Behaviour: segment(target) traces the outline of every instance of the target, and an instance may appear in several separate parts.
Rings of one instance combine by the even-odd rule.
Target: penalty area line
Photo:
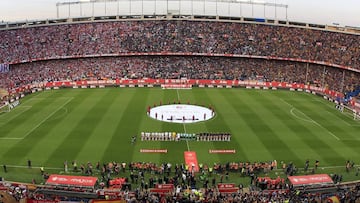
[[[52,116],[66,105],[71,101],[74,99],[72,98],[69,99],[54,111],[46,117],[39,123],[33,128],[24,135],[21,139],[24,139],[25,138],[40,126],[45,122]]]
[[[332,138],[333,136],[336,140],[340,141],[340,138],[338,137],[334,134],[328,130],[320,124],[311,118],[301,111],[297,109],[292,105],[287,102],[283,99],[279,99],[291,107],[293,108],[291,110],[295,109],[296,110],[305,116],[308,120],[321,128],[327,132],[328,132],[328,134],[332,135]],[[293,115],[292,111],[290,111],[292,115]],[[295,117],[299,118],[296,116],[295,116]],[[301,120],[303,120],[302,118]]]

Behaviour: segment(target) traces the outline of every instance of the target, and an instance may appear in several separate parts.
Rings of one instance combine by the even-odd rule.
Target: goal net
[[[18,100],[16,100],[12,102],[11,103],[7,102],[4,104],[0,105],[0,113],[3,113],[11,111],[11,109],[12,109],[18,106],[19,104],[20,106],[20,101]]]
[[[353,119],[356,120],[360,120],[360,111],[358,111],[354,110],[353,113]]]
[[[352,119],[355,120],[360,120],[360,109],[358,108],[353,108],[346,106],[342,106],[342,108],[339,108],[337,105],[336,107],[337,109],[346,115],[346,116],[354,118]]]
[[[4,103],[6,104],[1,104],[0,107],[0,114],[8,112],[11,110],[9,103]]]

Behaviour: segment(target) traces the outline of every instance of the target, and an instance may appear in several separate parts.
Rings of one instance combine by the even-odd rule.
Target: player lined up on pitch
[[[231,141],[231,133],[225,132],[210,133],[206,132],[198,133],[186,133],[166,132],[141,132],[141,141],[180,141],[184,140],[191,141]]]

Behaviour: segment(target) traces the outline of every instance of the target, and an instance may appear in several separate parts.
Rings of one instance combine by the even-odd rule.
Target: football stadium
[[[59,202],[284,202],[360,202],[360,28],[292,22],[286,19],[243,17],[241,13],[242,2],[218,2],[233,7],[240,6],[240,15],[198,15],[194,12],[181,11],[180,0],[178,10],[166,7],[166,14],[147,15],[144,10],[139,14],[131,13],[124,15],[112,15],[60,18],[59,7],[78,5],[86,6],[86,1],[58,3],[58,19],[29,21],[0,24],[0,164],[0,202],[54,203]],[[286,9],[288,5],[246,2],[251,6],[267,6]],[[119,1],[106,0],[101,2],[115,3],[119,6]],[[92,0],[92,13],[98,0]]]

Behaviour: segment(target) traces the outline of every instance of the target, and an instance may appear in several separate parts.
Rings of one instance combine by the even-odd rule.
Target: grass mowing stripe
[[[150,89],[145,89],[141,90],[148,94],[147,99],[143,101],[145,106],[146,106],[141,113],[140,123],[136,133],[137,137],[137,141],[134,145],[134,152],[131,156],[131,160],[143,161],[146,162],[150,160],[154,162],[160,162],[161,158],[161,154],[157,153],[141,153],[140,150],[143,149],[164,149],[162,142],[158,141],[141,141],[141,132],[163,132],[162,127],[162,122],[156,120],[146,115],[147,107],[157,106],[162,104],[163,98],[163,90],[156,88],[152,88]]]
[[[29,124],[25,125],[19,122],[13,129],[23,132],[30,129],[60,106],[70,97],[76,97],[48,119],[24,140],[0,140],[0,159],[2,163],[13,165],[26,165],[26,159],[31,157],[34,166],[39,166],[45,163],[45,168],[55,168],[60,169],[64,160],[76,159],[80,162],[97,160],[104,163],[110,161],[125,161],[129,160],[162,163],[166,162],[177,163],[184,163],[183,151],[187,150],[186,142],[139,142],[134,146],[130,147],[130,137],[134,135],[129,128],[133,128],[136,135],[141,131],[157,132],[168,131],[184,132],[183,124],[163,123],[154,120],[146,116],[146,106],[154,103],[158,104],[161,97],[165,102],[177,100],[176,90],[161,90],[157,88],[108,88],[106,89],[68,89],[52,91],[47,91],[30,100],[31,96],[21,99],[33,107],[11,121],[20,121],[25,115],[33,119],[23,120]],[[221,143],[205,142],[189,142],[190,149],[197,151],[199,163],[210,164],[214,162],[239,161],[267,161],[273,159],[276,153],[278,162],[290,160],[302,168],[306,159],[310,159],[312,163],[316,159],[320,160],[321,166],[344,165],[345,160],[358,160],[360,152],[357,148],[360,144],[356,127],[350,126],[338,119],[342,114],[331,107],[320,102],[320,97],[296,92],[282,91],[251,90],[238,88],[230,89],[210,89],[195,88],[191,90],[179,90],[180,97],[183,102],[187,100],[191,103],[214,104],[216,112],[221,112],[222,118],[217,116],[209,121],[186,125],[186,131],[190,133],[212,131],[208,125],[216,125],[217,119],[222,119],[238,139],[237,142],[246,154],[246,159],[241,154],[221,155],[208,154],[207,149],[213,148],[215,143],[219,147]],[[69,134],[92,108],[82,101],[88,97],[103,97],[108,89],[116,96],[116,101],[112,101],[106,109],[103,117],[95,128],[85,121],[81,124],[93,128],[87,140],[73,143],[68,141],[69,145],[85,145],[74,159],[72,153],[53,153]],[[30,182],[33,177],[40,177],[38,169],[34,170],[18,168],[10,168],[9,172],[1,175],[8,180],[26,180]],[[169,148],[169,154],[143,154],[137,152],[141,148],[160,148]],[[289,146],[298,159],[289,156],[287,149],[283,150],[271,136],[274,131],[282,141]],[[332,136],[324,135],[325,131],[303,115],[300,111],[341,138],[341,142],[337,142]],[[293,112],[298,116],[309,120],[310,122],[301,121],[290,114],[291,107],[278,100],[282,98],[300,110]],[[337,171],[326,171],[322,170],[318,172],[344,173],[344,179],[353,177],[355,173],[346,173],[341,169]],[[139,103],[133,105],[129,105],[136,93],[150,95],[138,97]],[[119,122],[131,127],[117,128]],[[201,95],[205,93],[212,100],[208,102],[206,96]],[[30,115],[28,111],[33,111],[38,116]],[[273,130],[270,134],[263,125]],[[113,153],[106,154],[110,147]],[[271,149],[264,146],[265,141]],[[258,113],[257,117],[253,117],[254,112]],[[127,119],[121,114],[128,114]],[[348,123],[356,122],[348,119]],[[319,140],[326,144],[319,144]],[[117,138],[112,139],[115,133]],[[232,140],[229,144],[235,144]],[[109,116],[109,112],[114,114]],[[60,171],[51,171],[56,173]]]
[[[256,119],[252,119],[254,113],[245,105],[244,101],[249,99],[249,95],[244,92],[249,90],[241,90],[239,93],[237,89],[232,89],[233,94],[228,95],[228,100],[233,101],[231,104],[239,119],[239,123],[241,121],[243,128],[240,135],[240,140],[241,140],[240,144],[249,158],[249,161],[268,161],[274,159],[274,157],[269,151],[271,145],[266,142],[262,139],[260,135],[262,134],[262,129],[257,127],[256,124],[258,122],[262,122]]]
[[[201,151],[203,153],[199,154],[198,159],[206,163],[211,163],[211,159],[219,160],[217,162],[225,163],[226,162],[230,162],[230,160],[234,160],[234,154],[209,154],[209,150],[215,149],[218,150],[228,149],[231,150],[235,148],[236,152],[235,156],[238,157],[247,158],[243,150],[237,141],[236,136],[236,132],[232,131],[227,122],[225,118],[224,111],[228,107],[225,105],[227,102],[226,98],[221,96],[221,94],[216,94],[215,92],[219,93],[217,89],[205,89],[199,88],[194,95],[197,101],[204,101],[206,107],[211,107],[215,109],[215,117],[208,121],[204,122],[204,124],[206,127],[206,132],[215,133],[220,132],[228,132],[232,134],[231,141],[229,142],[217,141],[209,142],[208,147],[207,147]],[[198,144],[201,145],[202,143]]]
[[[101,161],[103,157],[103,154],[106,150],[112,135],[115,131],[114,126],[119,122],[121,118],[117,112],[119,112],[119,106],[121,106],[124,99],[122,94],[118,91],[120,90],[114,88],[106,97],[108,98],[109,102],[104,103],[99,105],[101,105],[107,108],[103,109],[104,113],[99,121],[96,126],[91,133],[91,136],[89,137],[79,153],[76,160],[91,161],[94,163],[97,161]],[[89,157],[89,152],[94,151],[95,148],[96,153],[91,153],[91,157]]]
[[[206,164],[211,166],[215,162],[221,162],[220,158],[219,158],[218,154],[212,154],[210,157],[208,150],[210,149],[214,149],[214,142],[198,141],[188,141],[187,144],[189,145],[190,151],[195,151],[197,155],[197,159],[199,164]],[[186,103],[194,105],[201,103],[203,107],[209,107],[210,101],[205,103],[204,100],[205,92],[203,92],[201,88],[195,88],[191,90],[178,90],[181,98],[182,103]],[[186,129],[186,133],[193,133],[210,132],[206,124],[206,123],[210,121],[203,121],[201,122],[184,124]]]
[[[47,113],[46,109],[48,108],[52,108],[49,102],[50,101],[43,100],[39,100],[41,101],[35,104],[34,104],[33,108],[29,109],[28,111],[24,112],[18,116],[7,123],[7,125],[1,127],[0,130],[0,137],[21,137],[34,126],[41,116],[42,113],[46,114]]]
[[[203,99],[201,89],[197,88],[195,88],[191,90],[181,90],[180,92],[183,103],[186,101],[186,104],[196,105],[202,103],[206,108],[205,103],[201,102]],[[186,129],[188,133],[193,133],[208,132],[208,130],[206,126],[206,122],[208,121],[201,121],[203,122],[191,123],[187,123],[186,125]],[[198,146],[195,148],[194,144],[198,142],[189,142],[190,148],[193,149],[198,149]],[[211,142],[209,142],[209,147],[213,148],[213,146]],[[203,144],[205,143],[203,142],[199,142]]]
[[[37,143],[43,139],[46,135],[48,131],[50,124],[48,121],[43,122],[44,125],[39,126],[23,139],[18,142],[11,148],[7,151],[3,153],[3,158],[7,163],[11,163],[16,164],[26,161],[26,159],[31,157],[27,157],[27,155]],[[60,106],[62,102],[62,100],[49,100],[46,105],[42,102],[37,105],[41,105],[40,107],[36,105],[35,109],[36,108],[40,111],[45,111],[38,114],[37,113],[37,117],[32,119],[39,121],[44,118],[42,117],[49,114],[49,112],[54,111],[50,108],[58,108],[59,104]],[[26,130],[30,129],[27,126]],[[21,157],[20,159],[18,158]]]
[[[265,109],[264,104],[260,97],[256,97],[257,94],[256,91],[244,91],[246,99],[239,100],[236,104],[240,108],[245,108],[249,118],[245,120],[248,126],[254,131],[266,148],[268,152],[272,155],[273,159],[280,160],[288,162],[300,162],[301,159],[292,151],[291,147],[286,144],[278,135],[278,130],[269,124],[273,119],[277,119],[272,114]],[[259,160],[262,154],[259,152],[259,156]],[[270,161],[268,160],[262,160],[265,161]]]
[[[317,105],[313,105],[315,104],[310,102],[307,103],[295,101],[293,103],[297,104],[297,106],[301,106],[302,110],[297,109],[295,107],[284,100],[281,100],[285,103],[291,107],[296,109],[302,116],[313,123],[314,124],[321,128],[336,139],[336,140],[340,140],[340,138],[335,135],[329,128],[333,126],[329,123],[332,121],[328,118],[328,114],[327,116],[321,115],[324,112],[319,109],[321,107],[317,107]],[[326,121],[327,122],[322,122],[322,121]],[[312,109],[316,109],[315,111]]]
[[[207,164],[207,165],[212,166],[213,163],[218,162],[216,163],[221,162],[221,160],[218,154],[213,154],[209,155],[208,149],[214,149],[217,147],[214,147],[214,142],[206,141],[190,141],[189,143],[191,151],[196,151],[198,163]],[[198,105],[200,104],[201,106],[208,107],[210,103],[210,101],[205,102],[205,97],[206,95],[203,89],[199,88],[195,88],[191,91],[187,90],[182,90],[181,93],[181,97],[183,101],[187,101],[188,103]],[[204,121],[192,124],[187,124],[187,132],[190,133],[213,132],[208,129],[207,123],[212,121],[215,119],[211,119],[213,120]]]
[[[22,137],[23,139],[25,138],[35,130],[41,125],[45,122],[56,113],[62,108],[70,102],[73,98],[71,98],[66,101],[56,109],[52,112],[46,117],[42,120],[35,126]]]
[[[321,134],[325,137],[331,135],[332,135],[332,131],[336,130],[341,127],[344,129],[348,128],[351,129],[352,127],[344,125],[345,126],[337,125],[335,128],[332,123],[328,121],[328,118],[322,115],[322,111],[317,108],[310,106],[314,104],[303,104],[299,102],[294,102],[294,103],[297,107],[302,108],[302,112],[303,111],[310,115],[312,119],[313,120],[320,125],[321,125],[321,130],[325,132],[321,132],[320,130],[319,134]],[[345,159],[346,159],[350,156],[354,156],[354,153],[358,154],[360,153],[358,149],[353,147],[349,142],[342,142],[342,140],[336,141],[335,142],[329,138],[323,139],[323,141],[327,143],[330,146],[336,145],[332,149],[335,151]],[[313,109],[318,109],[315,111],[311,109]],[[341,129],[340,132],[342,131]]]
[[[347,125],[345,126],[337,125],[339,121],[344,121],[335,115],[339,114],[344,117],[345,115],[338,111],[333,109],[332,111],[328,111],[322,108],[323,105],[317,105],[320,107],[318,107],[314,118],[320,122],[322,121],[326,121],[327,122],[321,125],[322,126],[328,131],[328,132],[334,136],[339,137],[339,140],[349,139],[356,140],[360,138],[355,137],[350,134],[356,132],[356,129],[351,126]],[[311,108],[316,108],[314,104]],[[326,112],[325,114],[323,113]]]
[[[248,117],[249,113],[246,112],[249,110],[241,106],[237,105],[238,100],[244,99],[244,89],[229,89],[222,93],[225,98],[227,102],[221,102],[221,105],[217,109],[223,108],[220,111],[225,113],[224,118],[230,127],[233,133],[232,139],[236,138],[236,142],[240,145],[243,150],[244,155],[240,154],[238,155],[240,160],[258,161],[259,157],[258,155],[259,151],[266,151],[266,147],[262,143],[257,135],[257,132],[250,128],[245,121]],[[269,152],[263,152],[260,160],[270,160],[273,158]]]
[[[337,140],[340,140],[340,138],[338,137],[326,128],[311,118],[300,110],[297,109],[287,102],[285,100],[281,99],[281,101],[282,101],[294,109],[295,109],[301,114],[305,117],[305,119],[309,120],[310,121],[321,128],[327,132]]]
[[[179,95],[179,90],[177,89],[176,88],[177,98],[180,102],[181,101],[180,94]],[[184,140],[186,141],[187,149],[187,151],[190,151],[190,149],[189,145],[188,140]],[[183,126],[184,133],[187,133],[185,124],[184,123],[182,124]]]
[[[39,163],[44,164],[44,166],[62,166],[63,159],[58,159],[50,157],[57,148],[59,144],[63,141],[73,128],[83,116],[83,111],[78,111],[78,107],[86,96],[83,96],[83,90],[73,91],[64,91],[63,92],[70,97],[74,97],[75,98],[62,109],[55,114],[46,122],[47,129],[43,138],[33,145],[31,151],[29,151],[27,156],[32,158],[34,162],[36,161]],[[57,97],[53,96],[52,99],[56,100],[63,97]],[[64,153],[64,158],[68,155]],[[46,151],[46,153],[43,152]]]
[[[165,163],[169,162],[174,164],[179,163],[183,163],[184,161],[183,152],[188,150],[187,146],[185,141],[180,141],[178,142],[172,141],[168,142],[160,142],[161,149],[162,148],[168,149],[168,153],[166,154],[161,154],[160,157],[160,161],[161,163]],[[161,131],[164,132],[173,132],[180,133],[184,132],[184,129],[183,124],[176,123],[162,122],[161,125]],[[163,89],[158,89],[163,92],[163,101],[167,101],[166,105],[167,104],[171,104],[178,103],[178,97],[177,90],[167,89],[161,90]],[[157,95],[152,93],[152,97],[157,97]]]
[[[319,113],[318,116],[322,116],[321,120],[327,120],[326,124],[328,124],[328,128],[332,131],[341,136],[341,140],[353,140],[355,141],[360,139],[355,133],[359,131],[360,127],[360,126],[356,126],[353,124],[359,121],[354,121],[352,116],[341,112],[334,107],[334,103],[312,95],[307,95],[309,96],[313,96],[308,100],[312,99],[314,101],[318,102],[323,105],[316,104],[312,103],[308,104],[310,108],[316,108]],[[343,122],[346,126],[342,125],[339,125],[339,121]],[[326,114],[323,113],[326,112]]]
[[[358,120],[354,120],[353,117],[354,116],[349,114],[339,112],[338,110],[335,110],[339,113],[330,113],[335,116],[336,116],[338,120],[340,120],[346,124],[352,127],[356,130],[359,130],[360,128],[360,123]],[[314,97],[314,95],[310,94],[305,94],[309,97],[315,101],[323,104],[325,105],[320,105],[318,106],[324,109],[324,110],[333,112],[333,111],[335,107],[334,103],[324,99],[324,98],[318,96]]]
[[[143,89],[133,89],[124,89],[121,91],[131,92],[130,96],[130,101],[124,106],[120,121],[117,124],[115,128],[116,129],[113,134],[106,150],[103,155],[103,161],[112,161],[116,160],[128,162],[131,161],[131,156],[134,152],[134,146],[130,144],[132,136],[137,134],[139,127],[141,123],[141,117],[143,116],[146,109],[146,105],[145,102],[148,96],[148,92]]]
[[[262,95],[265,102],[269,104],[268,108],[277,118],[276,120],[280,122],[276,124],[277,128],[281,129],[281,133],[279,133],[279,136],[283,136],[282,140],[286,141],[291,145],[294,152],[302,157],[306,157],[309,159],[318,159],[322,156],[321,151],[318,151],[318,148],[310,147],[309,143],[305,141],[304,137],[310,139],[314,138],[312,134],[303,133],[302,129],[308,127],[306,126],[310,124],[306,121],[304,122],[293,116],[290,112],[292,108],[280,101],[284,99],[272,93],[266,92],[257,92]],[[321,140],[318,141],[321,142]]]
[[[70,116],[75,114],[80,116],[76,118],[76,122],[71,123],[67,123],[68,120],[63,120],[66,122],[61,124],[68,127],[66,132],[62,131],[57,135],[58,141],[49,152],[53,152],[47,157],[46,164],[49,165],[55,165],[62,164],[66,160],[71,161],[76,159],[79,152],[90,135],[92,131],[96,126],[102,115],[102,111],[107,107],[101,105],[107,100],[107,96],[111,93],[110,89],[99,92],[94,91],[83,96],[82,94],[77,99],[75,105],[69,107],[71,112]],[[83,90],[79,89],[80,93],[84,93],[87,90]],[[54,160],[61,161],[60,163],[53,162]],[[91,156],[91,150],[88,155]]]
[[[31,109],[32,106],[18,106],[17,108],[13,109],[9,112],[8,113],[4,113],[1,115],[0,116],[0,127],[3,126],[8,123],[12,120],[19,116],[23,113],[30,109]]]
[[[325,139],[321,139],[325,136],[330,136],[328,135],[324,135],[324,131],[314,130],[314,124],[310,123],[304,123],[301,125],[290,125],[291,128],[295,131],[299,133],[299,136],[302,136],[304,142],[308,144],[310,148],[317,152],[318,156],[320,157],[317,157],[311,154],[304,154],[305,156],[307,155],[309,159],[315,159],[325,163],[322,164],[326,165],[330,165],[339,164],[344,162],[344,157],[341,156],[338,152],[334,150],[338,144],[334,144],[336,140],[331,137],[331,139],[330,143],[326,142]],[[298,106],[294,101],[290,104],[302,110],[302,107]]]
[[[232,130],[237,129],[234,135],[237,141],[243,149],[245,156],[245,160],[241,155],[239,160],[260,161],[258,153],[261,152],[261,161],[267,161],[273,159],[273,158],[267,150],[266,146],[262,143],[258,135],[257,130],[248,126],[246,121],[251,113],[247,108],[238,104],[239,100],[243,100],[246,99],[244,94],[246,90],[242,89],[228,89],[229,92],[225,94],[225,92],[221,94],[226,98],[226,102],[222,102],[222,104],[228,104],[226,105],[220,105],[225,107],[228,112],[225,118],[227,122],[232,123],[231,128]]]

